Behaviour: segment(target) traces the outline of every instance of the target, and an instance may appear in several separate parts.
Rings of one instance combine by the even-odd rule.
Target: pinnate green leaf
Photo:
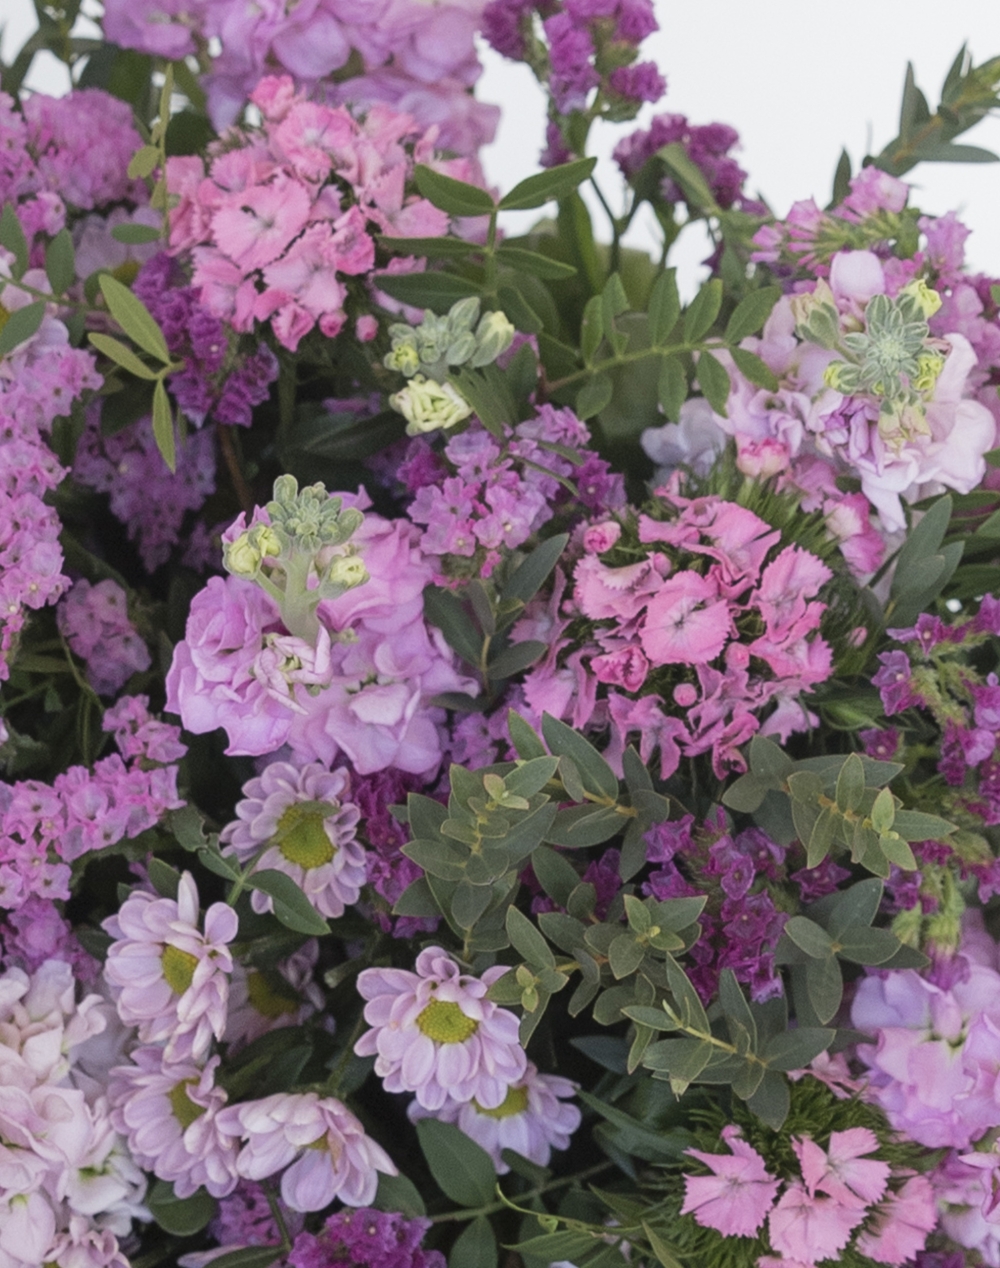
[[[160,327],[142,301],[128,288],[108,273],[102,273],[99,280],[100,288],[112,316],[121,328],[138,346],[165,365],[171,364],[170,354]]]
[[[547,170],[527,178],[519,183],[499,201],[499,209],[504,211],[533,209],[551,201],[565,197],[574,191],[592,172],[596,163],[596,158],[583,158]]]
[[[413,173],[419,193],[438,208],[456,216],[479,216],[492,214],[495,207],[493,198],[486,190],[435,171],[426,165],[418,164]]]

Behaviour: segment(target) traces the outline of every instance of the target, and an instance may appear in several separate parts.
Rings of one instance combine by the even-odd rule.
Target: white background
[[[668,94],[655,109],[685,114],[696,125],[721,120],[738,128],[743,142],[737,159],[750,174],[749,193],[762,195],[778,215],[784,215],[793,201],[813,196],[821,206],[829,200],[834,169],[842,146],[846,146],[856,170],[865,152],[878,152],[896,133],[905,65],[910,59],[933,110],[947,67],[964,41],[978,63],[1000,54],[1000,3],[990,0],[841,0],[830,6],[799,0],[691,0],[685,4],[656,0],[662,30],[648,40],[643,53],[657,62],[668,81]],[[498,140],[483,153],[488,178],[503,190],[535,170],[544,132],[543,98],[527,68],[502,60],[486,48],[478,96],[504,106]],[[956,207],[974,232],[966,248],[972,267],[1000,275],[1000,163],[976,165],[925,164],[908,176],[917,187],[912,199],[923,209],[937,214]],[[8,58],[35,26],[31,0],[0,0],[0,18],[6,26],[3,55]],[[601,156],[599,179],[613,207],[619,200],[616,170],[608,157],[615,143],[630,127],[597,126],[591,151]],[[694,287],[705,241],[682,241],[676,251],[686,292]],[[1000,118],[989,118],[962,139],[1000,153]],[[39,61],[29,85],[52,92],[65,90],[57,71]],[[655,249],[656,231],[651,222],[637,226],[633,244]]]

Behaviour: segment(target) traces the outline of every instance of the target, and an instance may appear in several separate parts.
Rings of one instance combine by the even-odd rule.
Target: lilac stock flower
[[[345,907],[356,903],[366,878],[366,853],[355,835],[361,810],[349,799],[350,781],[346,768],[330,772],[316,762],[299,768],[287,762],[272,762],[261,775],[244,785],[245,798],[236,805],[237,822],[229,823],[219,838],[244,864],[257,854],[260,869],[276,869],[290,876],[323,916],[334,918],[343,914]],[[255,911],[272,910],[273,899],[257,890],[252,900]]]
[[[439,947],[428,947],[417,958],[414,972],[391,968],[365,969],[358,977],[358,991],[367,1002],[363,1016],[372,1028],[354,1046],[358,1056],[376,1056],[375,1069],[389,1092],[413,1091],[422,1107],[436,1112],[448,1098],[460,1102],[475,1100],[486,1109],[498,1109],[504,1102],[510,1087],[524,1077],[527,1060],[518,1040],[518,1024],[515,1015],[485,998],[489,987],[507,971],[506,966],[491,967],[478,979],[462,973],[457,963]]]
[[[204,933],[199,927],[199,897],[193,877],[186,871],[180,879],[177,899],[162,898],[143,891],[133,892],[116,914],[102,924],[114,940],[108,952],[104,975],[117,992],[118,1013],[125,1024],[137,1025],[142,1042],[166,1041],[167,1060],[199,1060],[207,1054],[213,1036],[220,1039],[224,1030],[232,959],[227,944],[236,937],[238,923],[235,911],[224,903],[212,903],[205,916]]]

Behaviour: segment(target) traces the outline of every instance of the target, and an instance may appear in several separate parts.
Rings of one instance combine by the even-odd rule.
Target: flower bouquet
[[[318,0],[248,7],[239,0],[105,0],[100,39],[78,33],[70,1],[39,9],[40,25],[0,83],[0,1268],[496,1268],[1000,1266],[1000,475],[1000,282],[965,269],[962,221],[920,214],[902,177],[919,162],[984,158],[957,138],[1000,101],[1000,61],[955,60],[935,110],[908,76],[899,135],[855,173],[842,158],[828,207],[800,201],[784,219],[745,191],[732,128],[660,113],[617,145],[625,210],[613,214],[586,151],[593,122],[627,123],[666,86],[639,46],[656,25],[651,0]],[[497,113],[474,97],[476,33],[536,74],[550,102],[540,170],[508,191],[489,189],[478,160]],[[705,282],[684,304],[668,253],[692,224],[712,238]],[[21,90],[39,50],[64,60],[73,88],[61,98]],[[627,243],[639,209],[651,209],[663,237],[659,261]],[[534,210],[530,231],[504,233],[505,212]]]

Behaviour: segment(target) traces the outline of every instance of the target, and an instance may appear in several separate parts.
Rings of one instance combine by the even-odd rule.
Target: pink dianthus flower
[[[685,1199],[680,1214],[693,1214],[696,1222],[703,1227],[716,1229],[725,1236],[754,1236],[759,1231],[773,1204],[780,1183],[766,1169],[763,1157],[744,1140],[738,1127],[728,1126],[722,1130],[722,1138],[732,1153],[719,1155],[691,1149],[684,1151],[710,1167],[713,1173],[709,1176],[685,1176]]]

